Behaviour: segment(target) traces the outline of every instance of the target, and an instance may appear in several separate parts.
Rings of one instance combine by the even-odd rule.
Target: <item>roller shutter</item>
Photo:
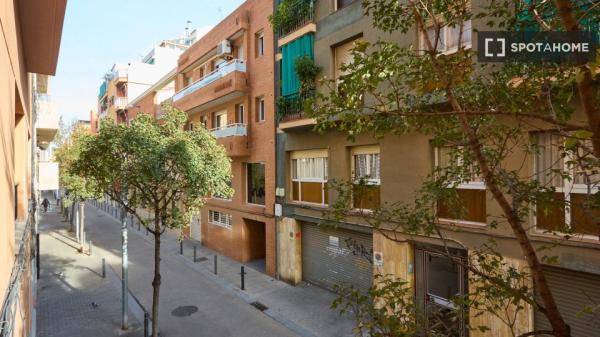
[[[597,314],[577,314],[587,306],[600,304],[600,275],[591,274],[559,268],[544,266],[545,274],[559,309],[564,318],[571,328],[571,337],[600,337],[600,323]],[[544,315],[537,311],[534,316],[535,330],[551,330],[551,326]],[[541,298],[537,299],[541,302]]]
[[[368,234],[344,229],[333,229],[324,231],[316,225],[308,223],[302,223],[302,272],[304,280],[332,290],[335,284],[350,284],[364,290],[371,286],[373,277],[371,260],[372,252],[372,234]]]

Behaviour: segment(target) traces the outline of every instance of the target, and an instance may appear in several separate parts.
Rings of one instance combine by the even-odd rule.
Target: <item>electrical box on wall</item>
[[[282,215],[282,205],[280,204],[275,204],[274,207],[274,215],[278,217],[281,217]]]
[[[276,191],[276,196],[279,197],[285,197],[285,189],[281,187],[277,187],[275,193]]]

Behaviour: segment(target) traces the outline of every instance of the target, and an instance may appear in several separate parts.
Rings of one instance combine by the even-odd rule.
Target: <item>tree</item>
[[[166,106],[167,112],[160,122],[148,114],[139,114],[129,127],[109,122],[102,122],[101,131],[98,135],[88,135],[80,139],[81,150],[78,158],[72,167],[71,172],[80,177],[85,177],[86,185],[110,197],[136,218],[154,237],[154,277],[153,282],[152,331],[153,337],[157,336],[159,296],[161,282],[160,259],[161,236],[166,229],[183,228],[189,224],[193,215],[202,205],[205,197],[214,194],[229,196],[232,192],[228,184],[230,180],[230,160],[227,156],[223,147],[217,144],[214,137],[206,128],[196,128],[192,131],[183,131],[187,118],[185,112]]]
[[[352,52],[354,61],[342,67],[343,76],[335,81],[323,80],[321,93],[306,105],[310,115],[317,119],[317,129],[322,131],[333,128],[344,131],[351,137],[364,133],[380,137],[390,134],[403,135],[414,132],[430,135],[433,145],[445,152],[446,164],[437,167],[415,194],[415,201],[383,205],[374,211],[361,214],[362,218],[385,235],[386,230],[408,234],[420,234],[447,239],[449,228],[438,223],[440,208],[453,210],[458,219],[464,210],[456,188],[461,183],[481,178],[503,215],[489,224],[490,230],[505,225],[509,227],[527,263],[528,271],[520,271],[506,263],[492,241],[484,243],[464,265],[476,280],[478,294],[469,293],[456,308],[476,310],[499,316],[498,308],[511,304],[516,312],[526,303],[547,316],[553,331],[531,331],[522,335],[549,334],[559,337],[570,336],[570,330],[558,308],[542,268],[542,259],[549,263],[558,259],[550,254],[552,245],[536,249],[528,233],[528,216],[548,212],[554,207],[579,207],[585,215],[583,221],[593,222],[600,232],[598,193],[594,192],[598,182],[600,143],[596,63],[555,64],[507,63],[502,66],[475,63],[473,50],[464,45],[465,23],[471,21],[494,28],[513,31],[522,29],[575,31],[598,21],[599,8],[582,1],[520,1],[514,0],[486,1],[471,5],[471,1],[389,0],[362,0],[364,11],[371,16],[375,27],[387,33],[408,34],[416,32],[422,42],[417,46],[384,41],[358,43]],[[534,177],[522,172],[521,167],[510,164],[510,159],[521,157],[522,163],[540,152],[539,144],[533,143],[530,134],[536,131],[550,132],[564,140],[556,149],[570,170],[550,168]],[[547,182],[553,179],[584,180],[588,191],[583,201],[568,201],[555,199],[556,188]],[[339,197],[327,217],[336,221],[352,214],[350,199],[357,193],[351,182],[334,185]],[[442,30],[446,27],[454,29],[458,38],[456,52],[443,51]],[[555,245],[579,235],[573,230],[577,224],[547,230],[556,237]],[[541,301],[537,302],[533,287],[527,286],[526,279],[532,279]],[[582,110],[586,118],[574,118]],[[447,248],[441,253],[453,259]],[[505,319],[506,324],[513,328],[515,323]]]

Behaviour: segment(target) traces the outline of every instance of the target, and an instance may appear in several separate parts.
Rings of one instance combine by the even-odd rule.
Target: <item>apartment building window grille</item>
[[[265,101],[264,97],[260,97],[256,99],[257,118],[256,118],[258,122],[260,122],[265,121],[266,117],[265,105]]]
[[[439,35],[434,25],[427,28],[426,32],[432,45],[436,46],[437,51],[444,54],[451,54],[458,51],[459,42],[461,42],[461,47],[467,49],[472,47],[472,29],[471,20],[467,20],[463,24],[462,38],[460,38],[460,26],[456,25],[452,27],[448,25],[442,25],[439,27]],[[427,51],[427,48],[424,36],[422,36],[420,46],[422,51]]]
[[[264,55],[265,53],[264,36],[264,32],[262,31],[256,34],[256,53],[257,57],[260,57]]]
[[[265,163],[246,163],[247,171],[247,202],[253,204],[261,205],[265,205]]]
[[[318,151],[303,152],[293,153],[291,162],[292,200],[296,201],[324,205],[328,205],[327,187],[328,173],[328,160],[326,152]]]
[[[532,135],[537,146],[534,163],[536,178],[541,185],[554,188],[555,192],[550,198],[536,207],[536,229],[548,231],[571,232],[598,236],[600,232],[596,224],[600,216],[600,211],[594,206],[593,195],[599,191],[600,174],[596,172],[588,172],[578,164],[577,158],[590,158],[590,154],[585,155],[581,149],[575,151],[565,151],[564,138],[557,134],[550,132],[542,132]]]
[[[232,215],[217,211],[211,210],[209,210],[209,223],[231,230],[232,228]]]
[[[352,149],[352,176],[354,181],[353,202],[353,207],[360,209],[374,209],[380,207],[380,155],[378,146],[366,146]]]
[[[449,221],[458,220],[462,222],[469,222],[479,224],[485,223],[487,215],[486,210],[486,188],[484,180],[482,176],[478,174],[475,165],[470,169],[473,172],[470,178],[455,182],[449,182],[450,187],[455,188],[458,198],[459,204],[463,206],[463,209],[456,209],[455,204],[450,205],[449,203],[442,200],[438,200],[437,207],[437,215],[440,220],[445,221]],[[437,147],[434,149],[435,155],[435,163],[436,167],[447,167],[455,165],[464,166],[460,148],[448,147]],[[460,219],[455,218],[460,217]]]

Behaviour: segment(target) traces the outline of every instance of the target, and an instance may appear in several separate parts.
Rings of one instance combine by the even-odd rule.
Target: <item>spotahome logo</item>
[[[478,62],[504,62],[515,61],[539,63],[541,62],[570,63],[586,62],[595,60],[596,48],[596,34],[589,31],[577,32],[485,32],[479,31],[478,36]]]

